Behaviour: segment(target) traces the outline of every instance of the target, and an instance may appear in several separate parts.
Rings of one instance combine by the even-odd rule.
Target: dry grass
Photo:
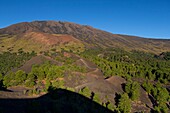
[[[61,51],[62,49],[68,51],[79,52],[83,52],[85,49],[84,45],[78,40],[71,36],[67,35],[60,35],[62,34],[56,35],[58,34],[54,35],[41,33],[37,33],[33,32],[34,33],[23,34],[25,35],[19,36],[11,35],[10,37],[8,36],[4,36],[1,38],[0,39],[0,51],[7,51],[9,50],[17,53],[18,49],[23,48],[24,51],[29,52],[34,51],[38,53],[42,51],[47,51],[55,48],[57,51]]]

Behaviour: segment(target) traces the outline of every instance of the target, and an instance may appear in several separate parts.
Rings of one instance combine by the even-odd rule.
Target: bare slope
[[[62,64],[53,59],[49,57],[43,55],[39,55],[37,56],[36,56],[32,58],[26,62],[25,61],[25,65],[24,63],[20,68],[16,68],[11,71],[15,71],[14,72],[18,70],[22,70],[26,72],[27,73],[29,73],[31,70],[33,65],[36,65],[34,64],[38,65],[42,64],[46,62],[50,62],[52,64],[60,65]]]
[[[131,50],[133,49],[140,50],[148,52],[159,53],[170,50],[170,40],[156,39],[149,39],[132,36],[121,35],[113,34],[87,26],[77,24],[68,22],[64,22],[46,21],[36,21],[32,22],[25,22],[17,24],[12,25],[6,28],[0,29],[0,34],[7,34],[16,35],[31,32],[40,32],[52,34],[65,34],[73,36],[78,39],[82,41],[86,46],[87,48],[98,47],[103,47],[101,48],[110,47],[116,47],[123,48],[127,50]]]
[[[16,51],[21,48],[23,48],[25,52],[26,51],[34,51],[38,52],[43,51],[47,51],[53,49],[55,49],[59,51],[62,49],[67,50],[72,50],[73,52],[78,50],[79,51],[84,51],[84,46],[82,42],[70,35],[60,34],[52,34],[40,32],[28,32],[24,33],[15,35],[1,35],[0,42],[0,51],[4,51],[9,50]]]

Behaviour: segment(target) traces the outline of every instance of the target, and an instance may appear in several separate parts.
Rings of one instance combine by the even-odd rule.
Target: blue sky
[[[121,34],[134,35],[143,37],[154,38],[165,38],[170,39],[170,0],[0,0],[0,28],[1,28],[20,22],[39,20],[46,20],[65,21],[74,22],[80,24],[93,26],[93,27],[107,31],[117,34]]]

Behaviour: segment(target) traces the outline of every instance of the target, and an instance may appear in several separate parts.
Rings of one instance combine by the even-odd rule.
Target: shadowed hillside
[[[5,113],[113,113],[113,112],[98,104],[91,99],[89,99],[77,93],[72,92],[67,90],[61,89],[54,89],[56,90],[51,89],[47,94],[37,98],[27,99],[0,99],[0,112]]]

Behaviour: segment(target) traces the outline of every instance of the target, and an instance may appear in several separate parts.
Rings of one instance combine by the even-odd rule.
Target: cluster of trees
[[[55,55],[55,59],[60,62],[62,62],[62,65],[60,66],[53,64],[49,63],[51,62],[46,62],[40,65],[33,65],[31,70],[29,73],[25,73],[23,70],[19,70],[16,72],[12,72],[11,69],[14,68],[20,67],[24,62],[30,59],[37,54],[34,51],[30,53],[26,52],[25,52],[21,49],[19,49],[17,53],[3,52],[5,53],[0,54],[0,89],[5,88],[12,86],[16,86],[21,85],[32,88],[32,89],[28,91],[24,91],[24,93],[31,94],[35,94],[46,91],[51,87],[60,88],[64,88],[69,90],[73,90],[70,88],[64,87],[64,80],[62,79],[66,73],[70,73],[75,71],[84,73],[86,72],[86,68],[85,67],[81,67],[74,64],[73,64],[75,60],[69,57],[64,57],[62,53],[58,53],[56,57]]]
[[[17,73],[11,72],[8,74],[4,76],[3,80],[3,84],[7,87],[11,86],[15,86],[23,84],[27,78],[26,73],[24,71],[20,70],[19,71],[15,72]]]
[[[127,93],[122,93],[124,94],[121,94],[119,99],[118,100],[117,109],[115,110],[119,113],[130,113],[131,111],[131,99],[130,101],[129,97]]]
[[[169,52],[164,53],[163,58],[157,57],[154,54],[137,51],[133,51],[129,52],[123,50],[117,49],[109,49],[105,50],[100,49],[96,50],[88,50],[81,54],[81,56],[87,58],[93,62],[101,69],[105,76],[106,77],[108,77],[116,75],[126,78],[127,82],[125,85],[124,89],[125,93],[120,96],[121,97],[118,102],[119,104],[116,105],[115,110],[117,110],[117,112],[130,112],[130,101],[137,101],[140,95],[140,85],[138,82],[132,81],[132,78],[138,78],[143,81],[149,81],[147,82],[142,83],[142,86],[155,101],[153,104],[154,104],[154,112],[168,112],[168,103],[170,100],[170,95],[168,91],[164,86],[170,82],[170,62],[169,58],[170,56]],[[158,83],[155,85],[153,84]]]
[[[72,65],[70,64],[60,66],[49,63],[51,62],[46,62],[46,63],[39,65],[33,65],[31,71],[28,73],[23,72],[25,71],[19,70],[16,72],[9,72],[4,76],[3,77],[1,73],[0,76],[0,80],[3,84],[3,86],[7,87],[20,85],[24,85],[28,87],[34,87],[34,89],[37,85],[37,87],[45,85],[44,90],[44,91],[48,91],[49,86],[50,87],[54,87],[59,88],[64,87],[64,82],[62,78],[64,77],[65,73],[68,73],[73,71],[80,72],[86,72],[86,69],[84,67],[80,67],[73,64]]]
[[[139,99],[141,86],[138,82],[134,82],[131,78],[141,78],[148,81],[142,84],[142,86],[155,101],[154,108],[154,112],[168,112],[168,105],[167,105],[170,100],[169,92],[167,90],[164,86],[165,84],[170,82],[170,68],[169,51],[164,55],[164,59],[161,59],[153,54],[136,51],[127,52],[123,50],[118,49],[114,49],[102,50],[88,50],[80,55],[92,61],[98,66],[99,66],[102,71],[106,77],[117,75],[122,76],[127,79],[127,83],[125,85],[124,89],[124,93],[117,95],[116,98],[117,100],[114,106],[108,99],[107,103],[102,104],[99,94],[92,91],[87,87],[80,90],[78,93],[100,104],[113,111],[120,113],[131,113],[131,101],[135,101]],[[64,85],[65,84],[63,78],[66,73],[70,73],[74,71],[79,72],[85,73],[87,68],[74,65],[74,60],[68,57],[64,57],[63,54],[59,54],[56,56],[52,56],[58,61],[62,62],[62,66],[59,66],[52,64],[49,62],[39,65],[34,65],[29,73],[25,73],[24,71],[20,70],[16,72],[9,72],[10,68],[19,67],[24,62],[28,60],[37,54],[34,52],[30,53],[26,53],[20,48],[17,53],[3,52],[5,53],[0,54],[0,87],[8,87],[12,86],[23,85],[29,87],[35,87],[31,90],[23,92],[25,93],[34,94],[38,94],[42,91],[47,91],[51,88],[64,88],[71,91],[75,90],[71,88],[65,88]],[[150,82],[156,80],[157,84]],[[38,89],[38,87],[43,87],[43,90]]]
[[[160,83],[159,82],[155,84],[151,83],[148,81],[147,81],[142,84],[142,85],[149,95],[155,100],[154,109],[155,112],[160,112],[167,113],[169,109],[167,105],[168,105],[168,102],[170,102],[170,96],[168,90]]]
[[[82,56],[89,59],[99,66],[102,71],[106,77],[113,76],[111,75],[116,75],[123,76],[128,79],[129,78],[135,77],[139,78],[143,78],[151,80],[157,80],[161,82],[162,83],[166,83],[170,82],[170,61],[165,60],[157,58],[156,59],[154,54],[153,54],[136,51],[127,52],[119,49],[116,49],[112,50],[104,50],[106,51],[100,50],[99,52],[99,50],[94,52],[94,50],[89,50],[83,53],[82,52]]]
[[[140,93],[140,84],[137,82],[128,81],[125,86],[125,91],[128,95],[130,99],[134,101],[139,99]]]
[[[32,59],[30,58],[36,55],[36,54],[33,50],[31,53],[27,52],[25,52],[21,49],[19,49],[18,52],[11,53],[9,52],[4,52],[0,54],[0,72],[3,76],[4,75],[10,70],[13,68],[21,66],[24,62],[30,59]]]
[[[100,104],[101,104],[100,97],[99,99],[99,94],[92,91],[87,87],[82,88],[79,92],[79,94],[80,94],[86,97],[91,99],[91,100],[96,102]]]
[[[11,84],[15,83],[16,85],[21,83],[23,80],[24,78],[25,80],[25,76],[22,72],[23,71],[19,71],[15,74],[18,75],[16,77],[10,76],[5,77],[7,73],[8,74],[10,73],[8,73],[11,69],[19,67],[26,61],[30,59],[34,56],[36,56],[36,54],[33,50],[31,53],[27,52],[25,52],[21,49],[19,49],[18,52],[14,52],[12,53],[8,51],[9,52],[4,52],[0,53],[0,89],[2,89],[6,87],[7,86],[3,84],[5,83],[6,84]],[[8,83],[11,78],[12,79],[14,80],[12,81],[11,82],[12,83]],[[23,74],[23,79],[20,79],[20,75],[21,77],[22,75]],[[14,73],[13,73],[12,72],[9,74],[14,75]],[[6,80],[7,81],[2,80],[5,78]],[[9,80],[7,80],[8,78]]]
[[[134,99],[132,98],[136,96],[136,94],[133,94],[133,97],[130,97],[128,93],[117,94],[115,98],[116,104],[117,105],[113,105],[112,102],[109,101],[109,100],[106,102],[102,102],[102,100],[100,98],[99,94],[90,90],[88,87],[86,87],[82,88],[79,92],[79,94],[80,94],[90,99],[95,102],[96,102],[101,105],[115,112],[120,113],[130,113],[131,111],[131,100]],[[134,83],[132,87],[134,88],[136,87],[136,83]]]
[[[64,68],[66,67],[60,66],[51,65],[48,63],[44,63],[46,64],[38,65],[34,65],[32,68],[31,72],[27,74],[23,71],[22,70],[18,70],[16,73],[12,72],[11,72],[4,76],[3,81],[4,85],[8,87],[11,86],[21,85],[25,85],[29,87],[33,87],[36,83],[37,81],[41,81],[45,79],[50,81],[52,80],[56,80],[56,79],[64,76]]]

